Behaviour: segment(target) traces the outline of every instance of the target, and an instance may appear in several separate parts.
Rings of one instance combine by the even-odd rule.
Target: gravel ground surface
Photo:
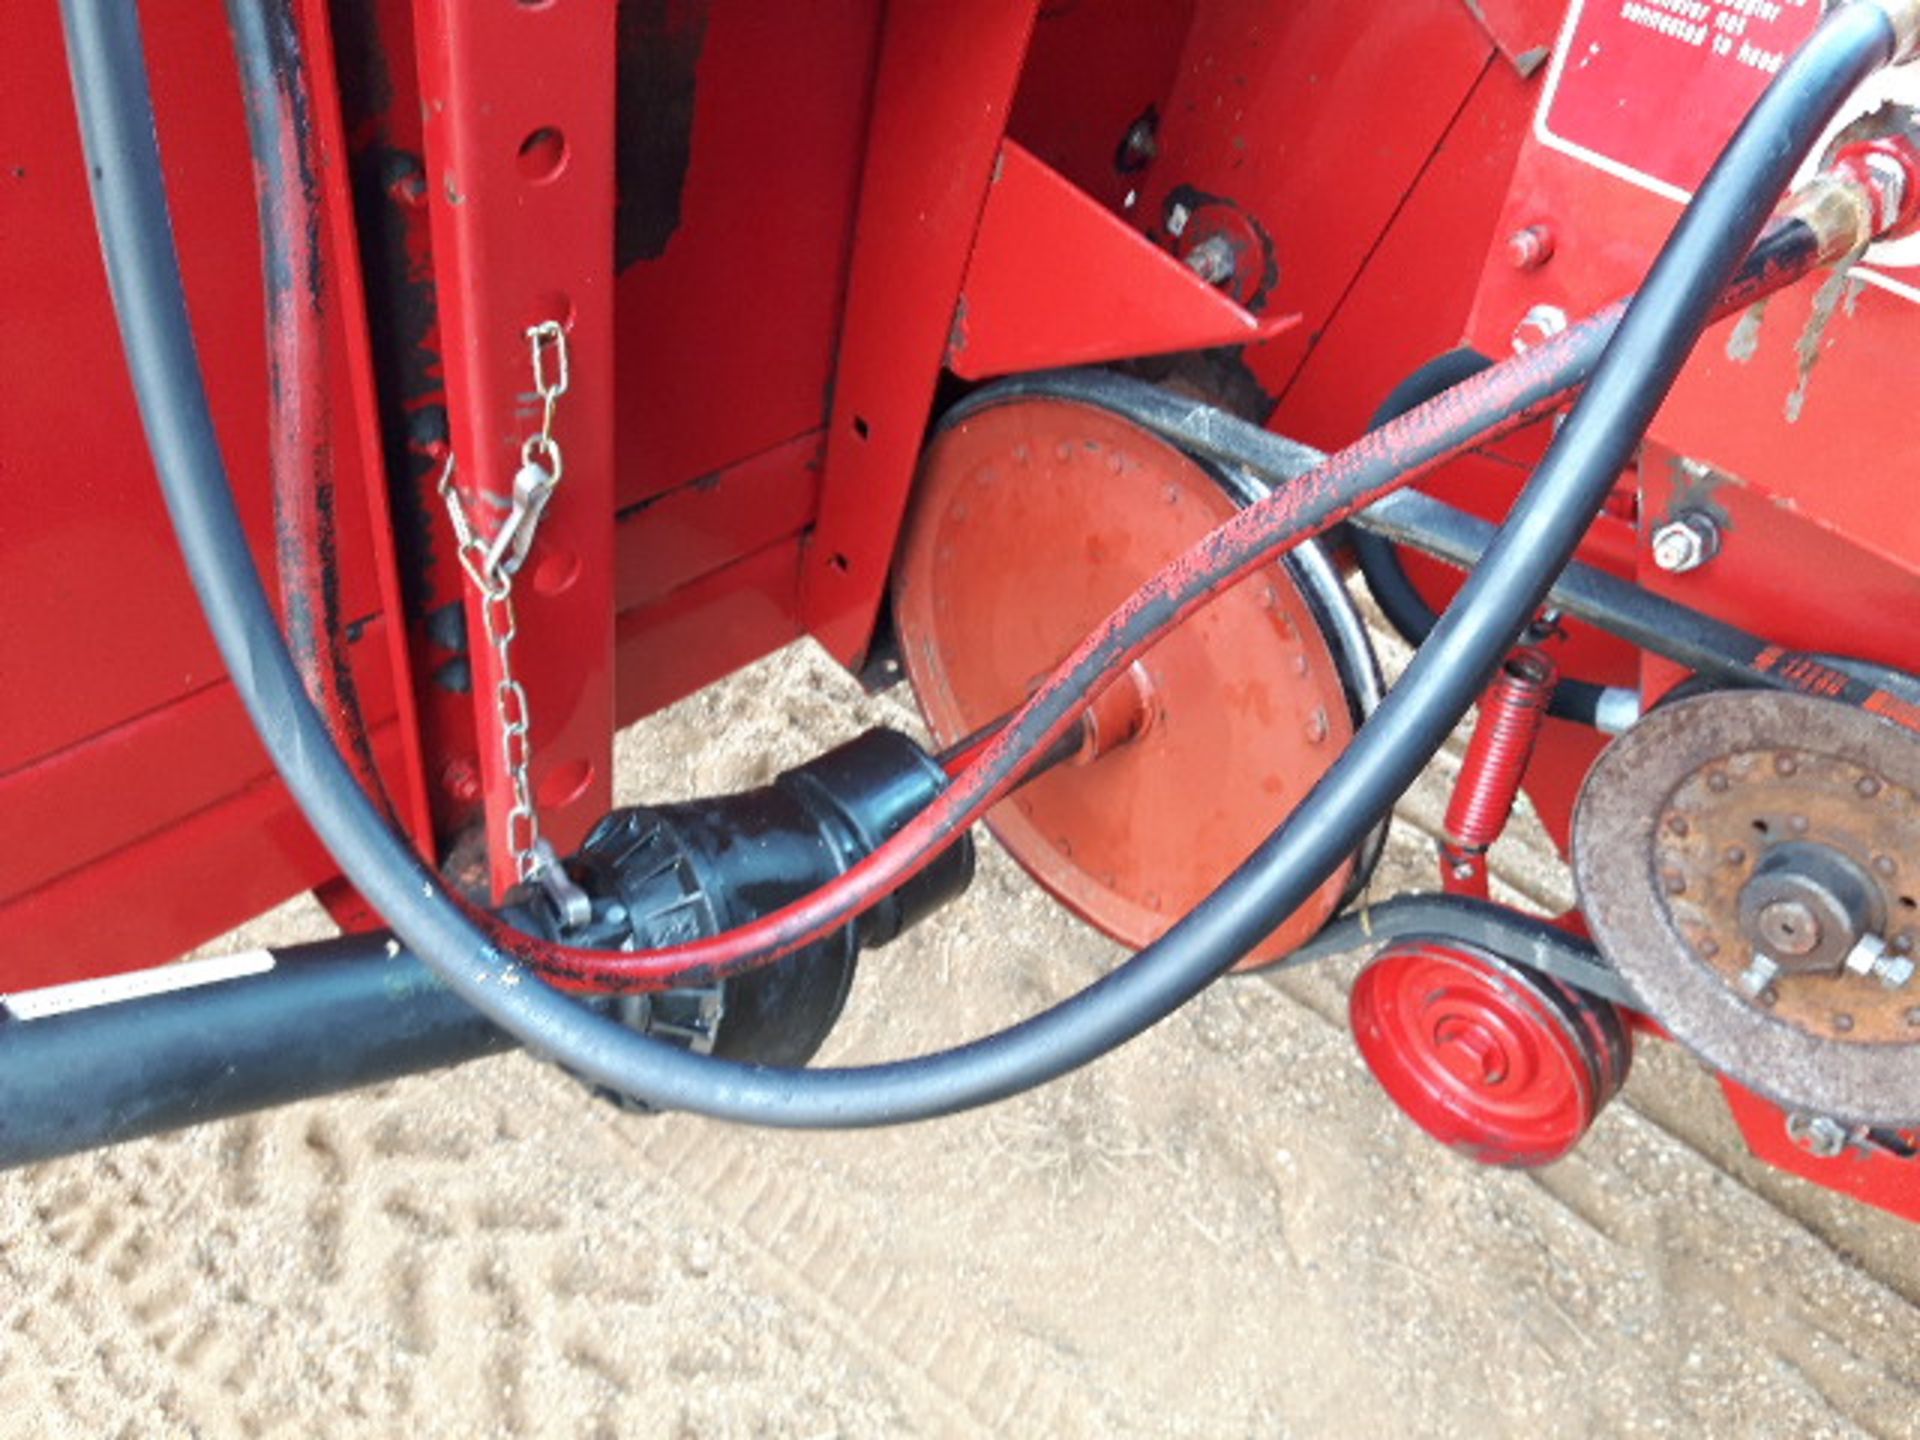
[[[683,1117],[633,1118],[591,1101],[554,1070],[518,1055],[0,1177],[0,1436],[613,1436],[1648,1434],[1793,1436],[1920,1434],[1920,1232],[1748,1161],[1709,1079],[1672,1047],[1644,1048],[1627,1091],[1573,1158],[1539,1173],[1489,1172],[1429,1143],[1395,1112],[1360,1066],[1344,1026],[1353,959],[1296,975],[1224,983],[1141,1041],[1060,1085],[975,1115],[900,1131],[824,1136],[756,1133]],[[1116,948],[1065,915],[988,842],[973,892],[936,921],[866,962],[829,1060],[903,1055],[997,1026],[1079,986],[1117,960]],[[620,795],[659,800],[750,785],[871,723],[911,724],[904,692],[874,700],[803,645],[636,727],[620,740]],[[1376,894],[1426,883],[1449,759],[1406,801]],[[1565,875],[1535,831],[1505,842],[1495,857],[1506,894],[1550,908],[1567,900]],[[307,901],[267,916],[219,948],[324,935],[325,918]]]

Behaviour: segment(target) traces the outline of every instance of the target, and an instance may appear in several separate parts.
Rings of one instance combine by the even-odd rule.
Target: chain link
[[[518,628],[513,592],[514,577],[526,559],[544,507],[563,474],[563,456],[554,432],[558,399],[567,392],[570,380],[565,332],[559,322],[547,321],[526,329],[535,394],[542,404],[539,429],[524,440],[509,513],[490,543],[480,537],[455,487],[455,457],[450,450],[437,485],[455,534],[459,564],[482,597],[483,626],[494,653],[496,677],[494,699],[501,737],[503,769],[509,784],[512,802],[505,816],[505,838],[519,881],[555,879],[559,889],[571,888],[542,834],[530,784],[532,752],[530,707],[526,690],[515,676],[512,651]]]

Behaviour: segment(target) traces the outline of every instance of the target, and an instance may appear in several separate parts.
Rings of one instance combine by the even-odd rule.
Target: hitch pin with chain
[[[535,392],[542,404],[541,428],[523,441],[520,466],[513,480],[510,509],[487,551],[486,564],[490,571],[511,577],[524,565],[544,510],[563,475],[563,457],[552,432],[559,398],[567,392],[570,380],[564,331],[558,322],[546,321],[527,329]]]
[[[537,883],[550,900],[565,929],[575,928],[591,918],[591,901],[567,873],[541,830],[531,788],[531,715],[526,692],[512,670],[512,646],[518,632],[512,580],[527,558],[543,513],[564,472],[562,452],[553,432],[558,401],[569,386],[568,355],[564,330],[558,322],[548,321],[527,328],[535,393],[542,405],[540,428],[523,442],[521,467],[515,474],[509,511],[490,543],[480,540],[454,486],[455,457],[450,450],[438,484],[455,533],[461,566],[483,597],[483,623],[496,658],[495,702],[501,736],[503,769],[511,789],[512,803],[506,815],[507,842],[519,881]]]

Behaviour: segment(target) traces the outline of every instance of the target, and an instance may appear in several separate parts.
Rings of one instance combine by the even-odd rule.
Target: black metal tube
[[[819,1072],[768,1069],[685,1055],[575,1006],[489,942],[364,799],[302,691],[246,546],[212,430],[172,239],[136,13],[126,0],[62,0],[71,63],[102,241],[130,368],[175,527],[209,622],[237,686],[285,781],[349,877],[455,991],[521,1038],[597,1083],[665,1108],[689,1108],[722,1118],[788,1126],[847,1126],[923,1119],[1009,1096],[1088,1062],[1158,1022],[1226,970],[1352,852],[1450,733],[1569,557],[1801,155],[1858,81],[1892,56],[1896,39],[1884,12],[1857,3],[1831,17],[1774,81],[1688,209],[1550,453],[1478,569],[1404,678],[1290,820],[1159,942],[1071,1000],[986,1040],[913,1061]]]
[[[1769,643],[1744,630],[1592,566],[1573,561],[1557,577],[1547,598],[1562,611],[1703,675],[1733,683],[1786,688],[1786,680],[1757,671],[1753,663]],[[1478,565],[1499,532],[1497,526],[1419,491],[1402,491],[1379,502],[1351,521],[1359,532],[1414,548],[1468,571]]]
[[[1864,704],[1874,690],[1920,705],[1920,684],[1915,677],[1882,664],[1830,652],[1783,652],[1768,639],[1577,560],[1569,564],[1555,581],[1547,598],[1561,610],[1720,684],[1805,692],[1811,675],[1784,660],[1802,658],[1840,674],[1822,677],[1818,691],[1851,704]],[[1497,526],[1421,492],[1407,489],[1387,497],[1354,518],[1351,524],[1467,570],[1477,565],[1498,532]]]
[[[24,1164],[451,1065],[513,1048],[514,1039],[459,998],[416,959],[381,935],[349,937],[276,952],[265,971],[33,1018],[21,1018],[7,1005],[0,1021],[0,1168]],[[13,999],[29,1016],[31,994]]]

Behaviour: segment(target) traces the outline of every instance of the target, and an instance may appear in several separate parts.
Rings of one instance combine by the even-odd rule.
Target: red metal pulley
[[[1350,740],[1358,713],[1350,696],[1351,655],[1284,563],[1253,572],[1155,646],[1096,702],[1093,741],[1079,757],[1024,786],[988,817],[996,837],[1043,886],[1088,922],[1132,947],[1150,943],[1231,872],[1295,805]],[[1234,514],[1241,504],[1217,476],[1156,436],[1098,408],[1052,399],[1020,399],[983,409],[939,433],[924,458],[894,580],[894,617],[908,674],[936,740],[948,745],[1016,707],[1079,640],[1152,573]],[[1248,965],[1268,962],[1310,937],[1339,906],[1356,871],[1350,860],[1249,956]],[[1329,570],[1334,602],[1347,603]]]
[[[1618,1008],[1527,967],[1456,942],[1412,938],[1386,947],[1358,979],[1350,996],[1350,1020],[1360,1051],[1378,1081],[1404,1112],[1432,1137],[1485,1163],[1523,1167],[1548,1164],[1569,1154],[1624,1082],[1632,1059],[1631,1030]]]

